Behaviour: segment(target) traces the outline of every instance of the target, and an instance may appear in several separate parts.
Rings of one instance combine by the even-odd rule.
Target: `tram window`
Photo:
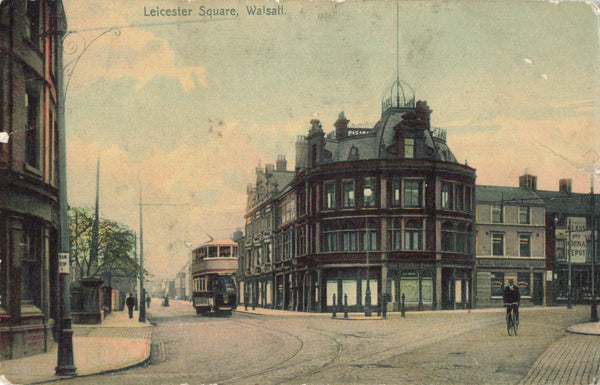
[[[231,247],[229,246],[221,246],[220,249],[220,257],[230,257],[231,255]]]
[[[210,246],[208,249],[208,258],[216,258],[218,256],[217,253],[217,247],[215,246]]]

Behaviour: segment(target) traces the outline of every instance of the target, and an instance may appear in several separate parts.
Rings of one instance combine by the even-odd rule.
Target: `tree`
[[[69,225],[72,274],[74,281],[82,278],[96,276],[107,276],[134,277],[138,276],[140,267],[134,256],[135,242],[135,234],[125,226],[115,221],[101,218],[98,221],[98,227],[96,239],[94,235],[94,216],[91,209],[78,207],[69,210]]]

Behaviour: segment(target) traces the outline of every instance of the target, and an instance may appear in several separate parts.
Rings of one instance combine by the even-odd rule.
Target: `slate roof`
[[[534,192],[531,189],[516,187],[494,186],[484,185],[476,185],[476,202],[490,202],[488,203],[496,202],[501,203],[501,202],[517,204],[540,205],[544,205],[544,201]]]

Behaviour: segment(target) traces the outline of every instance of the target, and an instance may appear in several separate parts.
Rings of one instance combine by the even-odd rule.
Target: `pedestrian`
[[[148,295],[147,294],[146,300],[147,308],[151,307],[150,306],[151,301],[151,297]]]
[[[126,303],[128,308],[129,316],[130,319],[133,318],[133,311],[135,303],[135,298],[134,298],[132,293],[130,293],[128,299],[127,297]]]

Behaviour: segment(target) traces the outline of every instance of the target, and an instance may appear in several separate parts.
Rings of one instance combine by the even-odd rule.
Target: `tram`
[[[212,240],[192,250],[192,300],[197,314],[202,315],[214,314],[219,315],[230,315],[237,305],[236,288],[234,274],[237,270],[238,251],[237,244],[230,240]]]

